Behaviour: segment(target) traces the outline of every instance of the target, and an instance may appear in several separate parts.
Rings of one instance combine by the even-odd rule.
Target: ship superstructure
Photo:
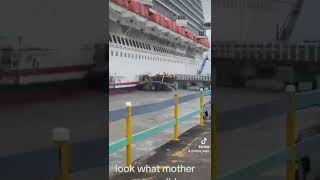
[[[109,33],[108,37],[109,41],[109,88],[120,88],[133,87],[137,85],[139,80],[139,76],[144,75],[152,76],[158,74],[183,74],[194,75],[198,73],[203,61],[203,52],[209,48],[209,44],[208,40],[204,35],[205,30],[204,25],[204,19],[202,11],[201,2],[197,0],[179,1],[168,1],[162,0],[148,1],[126,0],[111,0],[109,3]]]

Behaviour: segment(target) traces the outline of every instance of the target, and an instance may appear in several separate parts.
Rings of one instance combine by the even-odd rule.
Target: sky
[[[204,13],[205,21],[211,21],[211,0],[202,0],[202,5]]]
[[[211,0],[202,0],[202,5],[204,14],[205,22],[211,22]],[[211,62],[212,61],[206,61],[206,63],[203,70],[202,74],[204,75],[209,74],[211,74]],[[207,36],[209,40],[211,46],[211,30],[207,30],[206,33]],[[211,49],[209,49],[209,53],[208,56],[210,60],[211,60],[211,52],[210,54]]]

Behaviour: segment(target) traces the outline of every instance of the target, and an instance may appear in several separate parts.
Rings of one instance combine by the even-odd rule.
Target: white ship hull
[[[184,58],[172,56],[165,56],[160,54],[154,54],[146,52],[140,52],[136,50],[128,50],[128,49],[113,47],[112,44],[109,48],[109,74],[115,78],[115,82],[110,82],[110,88],[120,88],[133,87],[137,85],[139,81],[139,76],[144,75],[148,75],[153,76],[153,75],[166,73],[173,74],[188,74],[193,75],[197,73],[201,64],[201,59],[196,60],[189,58]],[[129,59],[128,54],[139,54],[137,58],[130,56]],[[118,56],[114,56],[116,52],[118,52]],[[122,52],[122,57],[119,56]],[[124,57],[125,52],[127,55]],[[110,53],[113,52],[113,55]]]

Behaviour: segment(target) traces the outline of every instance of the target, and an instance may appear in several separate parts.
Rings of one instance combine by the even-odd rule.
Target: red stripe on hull
[[[138,82],[127,82],[125,83],[111,83],[108,85],[113,86],[129,85],[136,85],[140,83]]]
[[[91,64],[84,64],[84,65],[66,66],[60,67],[56,67],[44,68],[33,70],[26,69],[17,71],[12,71],[14,70],[7,72],[0,72],[0,77],[3,76],[28,76],[39,75],[54,74],[58,74],[74,72],[80,72],[87,71],[94,66]]]

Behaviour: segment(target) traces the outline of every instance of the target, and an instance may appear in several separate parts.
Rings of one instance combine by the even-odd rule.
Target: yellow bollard
[[[131,166],[132,162],[132,107],[131,102],[126,102],[126,106],[128,110],[127,120],[126,121],[126,135],[128,142],[126,151],[127,155],[127,165],[128,167]]]
[[[61,175],[61,180],[70,180],[70,158],[71,160],[70,153],[70,144],[68,143],[62,143],[60,146],[60,159]]]
[[[59,150],[59,161],[60,175],[56,178],[59,180],[70,180],[70,173],[71,159],[70,142],[70,132],[68,129],[64,128],[55,128],[53,131],[53,140],[56,144],[57,143]]]
[[[295,173],[296,175],[296,161],[297,157],[296,142],[296,103],[295,90],[295,86],[288,85],[290,86],[287,86],[286,90],[290,95],[290,111],[287,115],[287,123],[286,121],[287,127],[287,147],[289,148],[290,154],[290,160],[288,160],[287,165],[287,180],[295,180],[296,178]]]
[[[212,132],[212,143],[211,147],[212,151],[212,161],[211,159],[212,164],[211,166],[212,168],[212,172],[211,170],[212,176],[212,180],[217,180],[217,166],[218,168],[217,159],[217,155],[218,137],[217,123],[218,119],[218,107],[216,102],[214,103],[213,104],[212,122],[213,123],[212,126],[213,127]]]
[[[174,133],[174,141],[179,141],[178,137],[179,133],[178,134],[179,130],[178,132],[178,127],[179,111],[179,99],[178,95],[175,95],[175,103],[174,116],[175,120]]]
[[[204,127],[204,118],[203,120],[204,112],[204,97],[201,91],[200,102],[200,126],[203,127]]]

